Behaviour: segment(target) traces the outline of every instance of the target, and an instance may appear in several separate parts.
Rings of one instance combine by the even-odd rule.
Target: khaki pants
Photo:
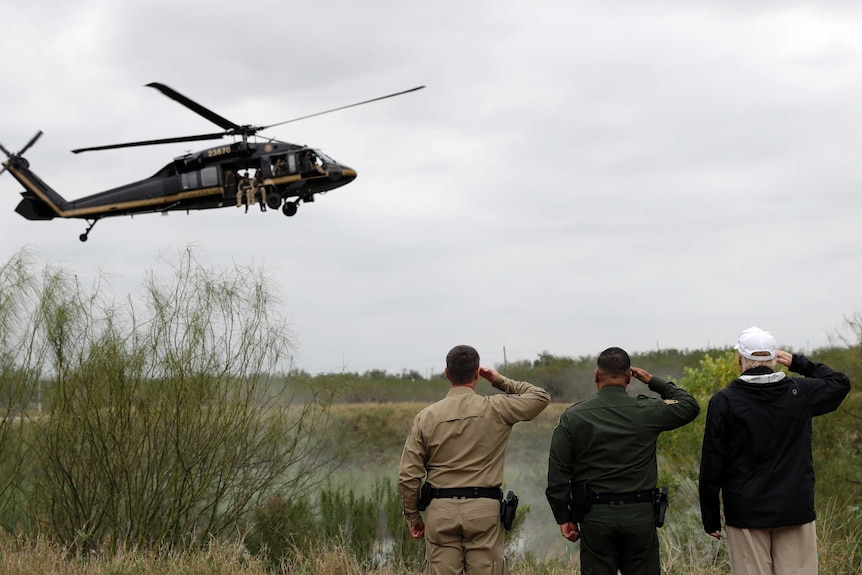
[[[486,498],[466,499],[432,499],[425,514],[426,557],[423,571],[423,575],[507,575],[506,561],[503,550],[505,533],[500,520],[500,501]]]
[[[726,526],[728,546],[732,575],[817,575],[818,567],[815,522],[807,524],[770,529],[745,529]]]

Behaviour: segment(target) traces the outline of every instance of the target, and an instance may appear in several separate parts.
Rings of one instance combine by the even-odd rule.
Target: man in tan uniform
[[[246,196],[246,202],[245,213],[247,213],[249,206],[253,203],[254,199],[253,187],[251,182],[247,173],[244,173],[241,178],[238,184],[236,198],[238,207],[242,206],[242,198]]]
[[[504,531],[500,519],[500,505],[505,453],[512,427],[516,422],[533,420],[548,404],[551,396],[542,388],[506,378],[493,369],[481,367],[478,352],[470,346],[462,345],[453,348],[447,355],[446,377],[452,385],[446,397],[422,410],[415,418],[404,447],[400,465],[398,491],[411,534],[416,539],[426,537],[425,575],[504,575],[507,571],[504,553]],[[424,521],[417,508],[422,478],[432,486],[433,498],[428,505]],[[505,394],[481,396],[474,392],[480,375]]]

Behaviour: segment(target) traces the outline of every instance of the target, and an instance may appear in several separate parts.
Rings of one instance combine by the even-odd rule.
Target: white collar
[[[768,374],[746,375],[740,376],[740,379],[749,383],[761,384],[768,383],[773,383],[782,380],[786,375],[782,372],[774,372]]]

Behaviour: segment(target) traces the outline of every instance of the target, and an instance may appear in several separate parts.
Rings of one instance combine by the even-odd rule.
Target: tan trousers
[[[726,526],[729,555],[732,575],[817,575],[818,569],[815,522],[802,525],[770,529],[743,529]]]
[[[471,499],[432,499],[425,514],[425,525],[426,553],[423,575],[507,575],[507,567],[503,549],[505,532],[500,521],[500,501],[485,498]]]

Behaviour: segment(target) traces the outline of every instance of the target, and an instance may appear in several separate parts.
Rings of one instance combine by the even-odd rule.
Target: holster
[[[655,525],[660,528],[664,525],[666,512],[669,504],[668,492],[669,490],[667,486],[663,486],[659,492],[658,488],[654,490],[653,506],[655,515]]]
[[[519,502],[519,498],[510,490],[502,500],[500,515],[502,524],[505,530],[511,530],[515,521],[516,513]]]
[[[569,505],[571,521],[576,524],[583,521],[585,514],[589,513],[592,507],[592,491],[588,484],[584,483],[575,484],[570,482],[570,498]]]
[[[420,489],[420,495],[417,502],[417,511],[425,511],[430,503],[433,497],[433,486],[429,482],[425,481]]]

